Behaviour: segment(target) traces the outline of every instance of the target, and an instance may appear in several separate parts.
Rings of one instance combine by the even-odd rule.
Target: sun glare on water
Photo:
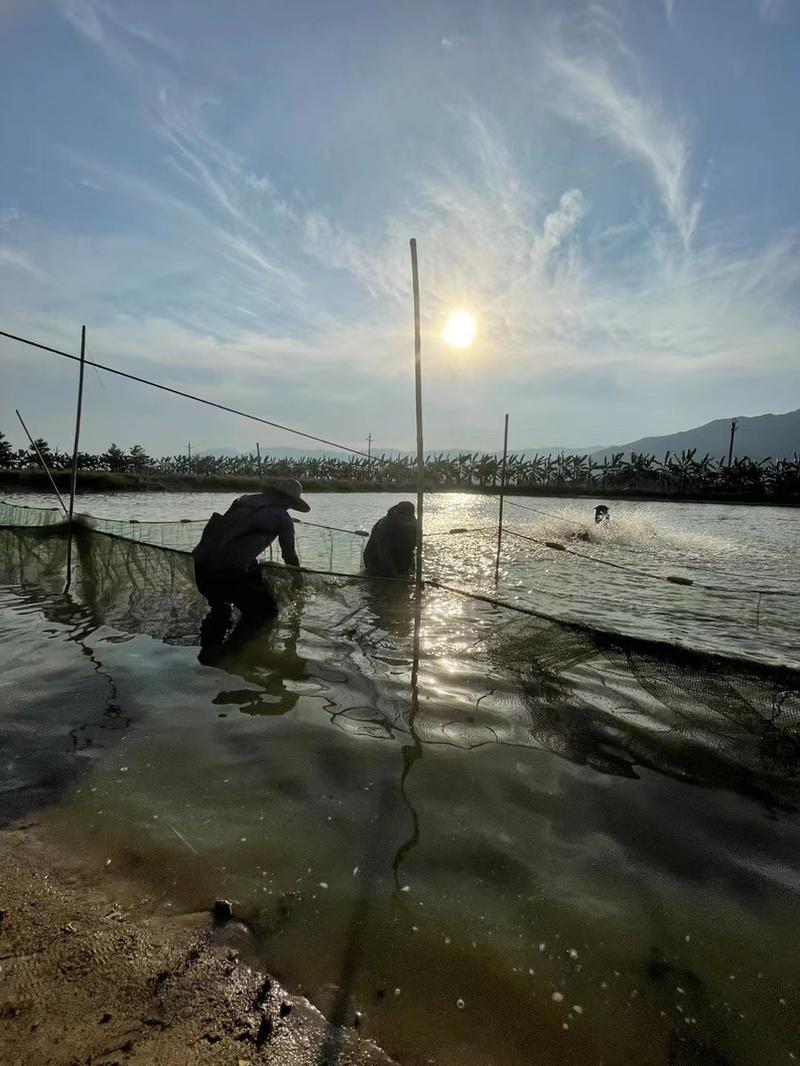
[[[451,313],[445,325],[442,335],[444,340],[449,344],[455,347],[462,348],[468,347],[475,338],[477,328],[475,318],[468,312],[464,310],[457,310]]]

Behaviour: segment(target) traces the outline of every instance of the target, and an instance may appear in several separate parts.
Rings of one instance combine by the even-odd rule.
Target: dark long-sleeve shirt
[[[266,494],[259,493],[239,497],[223,516],[213,516],[206,528],[203,537],[193,553],[196,565],[213,569],[246,571],[277,537],[284,562],[293,566],[299,565],[295,542],[293,522],[285,506]]]

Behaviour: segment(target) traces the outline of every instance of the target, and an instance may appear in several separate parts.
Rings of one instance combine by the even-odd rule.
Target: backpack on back
[[[251,532],[252,514],[250,507],[236,499],[224,515],[214,512],[205,527],[198,543],[191,553],[196,563],[207,564],[218,558],[228,544],[237,537]]]

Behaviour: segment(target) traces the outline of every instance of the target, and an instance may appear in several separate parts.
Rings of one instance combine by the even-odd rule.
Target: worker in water
[[[373,577],[398,578],[407,577],[413,564],[417,533],[417,522],[413,503],[403,502],[393,506],[373,527],[364,552],[364,564],[366,573]]]
[[[596,524],[598,524],[609,521],[610,517],[610,512],[608,506],[604,505],[595,506],[594,513],[594,519]]]
[[[208,601],[213,613],[229,615],[232,603],[248,618],[276,616],[278,610],[273,590],[257,561],[258,557],[277,537],[284,562],[290,567],[300,566],[295,546],[294,528],[289,509],[306,513],[311,509],[302,496],[302,487],[299,481],[287,478],[265,482],[261,492],[239,497],[222,516],[215,512],[206,525],[200,541],[193,551],[196,584],[199,590]]]

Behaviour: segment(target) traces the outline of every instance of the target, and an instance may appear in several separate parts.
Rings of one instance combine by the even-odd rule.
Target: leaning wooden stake
[[[85,362],[85,350],[86,328],[82,325],[78,392],[72,466],[72,470],[68,519],[67,572],[65,592],[69,588],[72,574],[72,529],[77,481],[78,461],[80,437]]]
[[[68,510],[52,476],[52,475],[42,454],[31,435],[18,409],[17,409],[16,414],[31,445],[35,451],[64,512],[65,516],[68,516]]]
[[[509,415],[506,412],[505,419],[503,457],[501,475],[501,482],[499,502],[499,512],[497,546],[495,573],[495,585],[499,580],[499,573],[503,526],[504,502],[504,496],[506,483],[508,443]]]
[[[423,419],[422,408],[421,345],[419,281],[416,238],[410,238],[410,245],[412,276],[414,320],[415,388],[416,432],[417,442],[417,529],[416,552],[416,581],[417,589],[421,588],[423,559],[422,555],[423,537],[424,487]]]

